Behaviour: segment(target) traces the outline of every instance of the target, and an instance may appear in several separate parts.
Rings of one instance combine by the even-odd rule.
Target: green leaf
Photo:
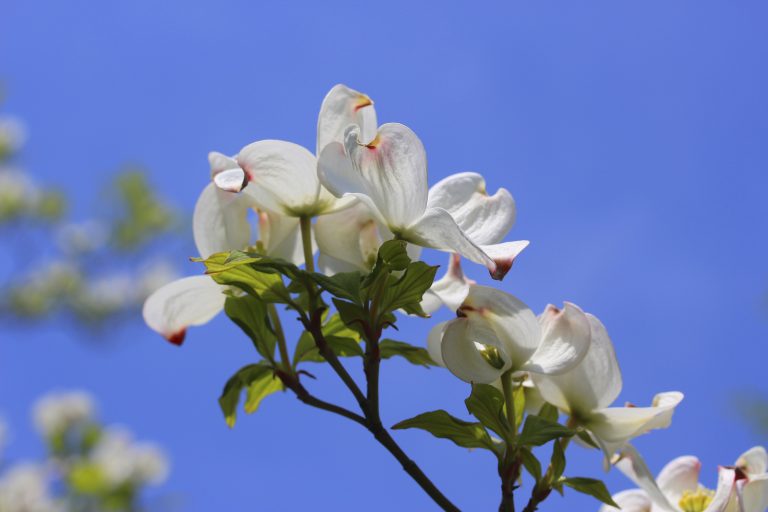
[[[244,409],[247,414],[251,414],[257,411],[262,400],[267,396],[277,391],[283,391],[283,386],[282,381],[273,375],[271,371],[259,375],[251,381],[247,388],[245,405]]]
[[[377,265],[380,263],[387,266],[390,270],[397,271],[405,270],[407,266],[412,262],[407,253],[407,243],[403,240],[390,240],[383,243],[378,250],[377,261]]]
[[[580,440],[592,448],[599,449],[599,447],[587,431],[581,430],[577,434]]]
[[[396,430],[414,428],[425,430],[436,437],[449,439],[459,446],[467,448],[484,448],[499,454],[499,447],[495,445],[486,431],[480,423],[474,422],[466,422],[452,416],[444,410],[439,410],[424,413],[398,423],[391,428]]]
[[[604,483],[600,480],[589,478],[577,477],[561,479],[559,482],[577,491],[594,497],[605,504],[618,508],[620,508],[613,500],[610,493],[607,489]]]
[[[407,243],[402,240],[389,240],[381,245],[378,252],[376,262],[370,273],[366,275],[361,284],[361,290],[369,294],[370,288],[377,288],[376,284],[389,277],[391,272],[405,270],[411,261],[407,253]]]
[[[505,401],[503,393],[495,387],[487,384],[473,384],[470,396],[465,400],[465,404],[469,412],[473,415],[486,427],[493,431],[504,439],[509,440],[512,431],[506,416],[505,405]]]
[[[303,331],[299,338],[294,352],[293,363],[294,368],[300,362],[306,361],[309,362],[324,362],[324,359],[320,355],[311,333],[307,331]]]
[[[331,315],[327,322],[323,325],[322,330],[323,334],[327,337],[331,336],[351,338],[359,342],[360,336],[356,330],[352,329],[345,324],[340,314],[336,313],[336,314]]]
[[[548,420],[552,422],[557,422],[559,418],[559,412],[557,408],[553,405],[545,402],[539,411],[537,415],[542,418]]]
[[[327,342],[332,351],[338,356],[348,357],[355,356],[363,356],[363,351],[359,344],[360,338],[359,333],[351,329],[344,324],[339,314],[333,314],[323,326],[322,331]],[[298,341],[294,354],[294,366],[300,362],[304,361],[313,362],[324,362],[325,360],[320,354],[313,337],[309,332],[304,331]]]
[[[326,276],[322,274],[316,273],[311,274],[311,278],[323,289],[327,291],[336,297],[350,301],[355,304],[362,305],[361,300],[361,281],[362,277],[360,272],[346,272],[342,273],[338,273],[332,276]]]
[[[238,253],[238,258],[229,261],[230,253],[217,253],[202,262],[206,265],[206,274],[210,275],[217,283],[236,287],[267,302],[279,302],[283,303],[291,300],[290,294],[284,285],[281,275],[276,271],[266,266],[258,267],[253,265],[263,260],[252,256],[241,256],[245,253]]]
[[[228,297],[225,302],[224,310],[228,317],[248,335],[259,354],[270,362],[274,362],[274,354],[277,338],[270,328],[267,312],[267,305],[257,297],[247,295],[240,297]]]
[[[540,481],[542,477],[542,471],[541,464],[531,450],[527,448],[522,448],[519,450],[519,454],[522,460],[523,464],[526,469],[536,482]]]
[[[558,441],[553,444],[553,451],[550,462],[552,469],[552,474],[551,481],[558,481],[565,469],[566,463],[565,454],[561,442]]]
[[[576,432],[558,423],[547,420],[535,415],[529,415],[526,420],[519,438],[519,444],[524,445],[541,446],[554,439],[573,436]]]
[[[365,311],[362,307],[352,303],[335,298],[333,298],[333,303],[337,310],[343,324],[349,328],[362,335],[364,331],[364,327],[367,322],[367,315]]]
[[[246,412],[250,414],[256,411],[262,399],[270,394],[283,389],[282,382],[274,374],[273,368],[264,361],[246,366],[237,371],[226,383],[219,399],[219,403],[227,423],[230,428],[234,426],[236,419],[236,412],[243,389],[247,389]]]
[[[387,359],[396,356],[400,356],[404,358],[409,362],[415,365],[419,365],[427,367],[436,365],[426,349],[412,345],[407,343],[389,339],[383,339],[379,345],[381,359]]]
[[[380,311],[385,312],[394,311],[401,308],[409,308],[414,311],[422,299],[423,294],[430,288],[434,280],[438,266],[432,266],[420,261],[409,264],[403,275],[396,281],[388,285],[383,292],[380,304]],[[422,309],[418,307],[419,312]]]

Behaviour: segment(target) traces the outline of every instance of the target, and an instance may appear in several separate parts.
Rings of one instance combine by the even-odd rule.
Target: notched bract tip
[[[220,189],[228,192],[237,193],[243,190],[249,182],[248,175],[240,168],[233,168],[217,173],[213,178],[215,185]]]

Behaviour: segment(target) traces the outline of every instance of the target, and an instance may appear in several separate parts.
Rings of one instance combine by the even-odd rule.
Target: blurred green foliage
[[[26,320],[46,318],[61,313],[70,315],[82,323],[94,326],[127,313],[136,314],[144,300],[155,289],[177,277],[174,267],[162,258],[173,239],[184,240],[178,231],[180,215],[155,191],[144,170],[134,167],[119,171],[109,183],[106,193],[98,196],[109,198],[90,219],[74,221],[68,214],[68,199],[64,192],[48,184],[42,185],[19,165],[19,156],[26,138],[26,130],[22,121],[0,113],[0,255],[13,263],[0,274],[0,314]]]

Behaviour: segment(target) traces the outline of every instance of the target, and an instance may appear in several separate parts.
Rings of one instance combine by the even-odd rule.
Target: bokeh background
[[[483,172],[490,188],[508,187],[518,202],[518,221],[510,237],[533,241],[501,286],[539,310],[549,302],[573,301],[603,319],[615,343],[625,379],[621,400],[647,404],[657,391],[680,390],[687,394],[670,428],[636,441],[654,470],[679,454],[696,454],[704,461],[703,482],[714,487],[717,464],[730,464],[742,451],[767,439],[748,417],[758,413],[750,400],[766,395],[768,256],[767,226],[768,96],[768,4],[759,1],[533,2],[179,2],[27,2],[7,0],[0,4],[0,76],[7,95],[3,110],[25,119],[31,134],[20,161],[40,183],[57,186],[70,197],[72,217],[91,215],[112,172],[131,161],[146,167],[151,185],[188,216],[208,177],[207,151],[232,153],[257,138],[282,138],[314,148],[316,115],[326,90],[340,81],[373,97],[381,122],[398,121],[413,127],[427,147],[431,184],[455,171]],[[191,331],[182,349],[170,345],[144,327],[137,317],[86,330],[58,317],[34,324],[4,320],[0,327],[0,413],[13,427],[7,458],[33,457],[43,449],[28,420],[30,403],[50,389],[87,389],[96,395],[106,420],[126,422],[140,436],[163,444],[173,461],[172,475],[164,490],[177,510],[428,510],[433,506],[387,454],[357,426],[301,405],[290,394],[270,396],[256,415],[241,418],[233,431],[226,428],[216,400],[228,375],[253,358],[250,343],[223,317]],[[468,452],[419,431],[396,433],[403,446],[463,510],[492,510],[499,499],[494,461],[486,453]],[[389,360],[383,371],[383,411],[387,424],[439,407],[463,416],[467,387],[441,369],[426,370]],[[189,230],[182,239],[159,246],[183,274],[201,271],[186,259],[195,253]],[[599,455],[574,447],[569,454],[569,475],[592,476],[600,471]],[[572,492],[546,502],[545,511],[598,509],[595,500]],[[399,338],[422,344],[430,321],[404,320]],[[328,372],[318,368],[317,394],[342,393]],[[605,476],[612,492],[631,487],[617,472]],[[471,276],[485,281],[484,269],[469,267]],[[8,236],[0,241],[4,253],[17,242]],[[13,259],[4,258],[4,274],[14,273]],[[443,263],[443,254],[427,254],[428,261]]]

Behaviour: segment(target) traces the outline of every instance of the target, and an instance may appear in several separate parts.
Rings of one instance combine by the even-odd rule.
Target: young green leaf
[[[357,305],[362,305],[361,298],[361,276],[360,272],[345,272],[343,273],[338,273],[332,276],[316,273],[311,274],[311,278],[323,289],[327,291],[334,296],[351,302]]]
[[[557,422],[559,418],[559,412],[557,408],[553,405],[545,402],[539,411],[537,415],[542,418],[552,422]]]
[[[574,477],[572,478],[566,478],[559,480],[560,483],[572,488],[577,491],[594,497],[604,503],[613,507],[620,508],[613,500],[611,495],[602,481],[597,479],[578,477]]]
[[[379,346],[381,359],[387,359],[396,356],[400,356],[404,358],[409,362],[415,365],[419,365],[427,367],[434,366],[435,364],[426,349],[402,342],[389,339],[385,339],[380,342]]]
[[[332,351],[338,356],[346,357],[363,355],[363,351],[359,344],[360,340],[360,334],[354,330],[346,326],[338,313],[332,315],[324,324],[322,328],[322,332]],[[325,360],[320,354],[313,337],[309,332],[304,331],[300,337],[294,353],[294,366],[303,361],[316,362],[324,362]]]
[[[247,414],[251,414],[256,412],[262,400],[267,396],[277,391],[283,391],[283,386],[282,381],[270,372],[263,372],[254,378],[247,387],[244,409]]]
[[[429,289],[433,282],[438,268],[438,266],[430,266],[423,262],[419,261],[409,265],[402,276],[393,283],[389,283],[383,292],[380,305],[380,310],[384,312],[394,311],[398,309],[408,307],[412,309],[421,302],[423,294]]]
[[[558,423],[552,422],[535,415],[529,415],[526,419],[520,436],[518,440],[521,445],[541,446],[554,439],[573,436],[576,432]]]
[[[552,469],[551,481],[558,481],[564,472],[566,464],[565,454],[561,442],[557,441],[553,444],[553,451],[550,462]]]
[[[407,253],[407,242],[400,240],[390,240],[383,243],[378,250],[377,261],[377,265],[380,263],[387,266],[391,271],[400,271],[405,269],[411,262],[411,260]]]
[[[259,354],[270,362],[274,362],[274,354],[276,342],[276,337],[269,326],[266,304],[257,297],[246,295],[241,297],[228,297],[225,302],[224,310],[228,317],[248,335]]]
[[[283,282],[281,275],[274,270],[266,267],[258,268],[254,266],[260,259],[253,257],[241,257],[228,262],[229,253],[217,253],[202,262],[206,265],[206,273],[212,277],[218,284],[234,286],[251,295],[258,297],[267,302],[286,302],[291,299],[290,295]]]
[[[506,417],[505,406],[505,401],[503,393],[495,387],[487,384],[473,384],[471,394],[465,401],[468,412],[475,416],[483,425],[493,431],[505,440],[509,440],[512,432],[512,428],[509,423]]]
[[[333,298],[333,302],[344,325],[353,330],[361,335],[363,334],[363,329],[367,321],[367,315],[365,311],[362,307],[352,303],[335,298]]]
[[[521,448],[518,452],[525,468],[538,484],[542,477],[542,471],[541,464],[529,448]]]
[[[243,389],[248,388],[248,393],[245,412],[250,413],[255,411],[263,398],[270,394],[283,389],[282,382],[274,376],[274,369],[265,362],[255,364],[247,365],[236,372],[226,383],[219,399],[219,403],[227,423],[230,428],[234,426],[236,419],[236,412]]]
[[[592,448],[599,449],[599,447],[587,431],[582,430],[577,433],[578,437],[583,443]]]
[[[466,422],[452,416],[444,410],[438,410],[421,414],[407,420],[400,422],[391,428],[395,430],[413,428],[425,430],[436,437],[449,439],[459,446],[467,448],[482,448],[490,450],[497,454],[500,454],[500,447],[495,444],[481,424],[476,422]]]

